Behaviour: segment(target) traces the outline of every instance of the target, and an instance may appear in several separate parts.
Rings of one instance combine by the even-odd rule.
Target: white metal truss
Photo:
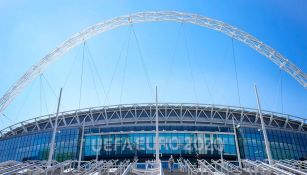
[[[13,84],[0,100],[0,113],[4,111],[5,109],[24,88],[41,73],[45,71],[48,66],[70,50],[81,43],[101,33],[123,26],[127,26],[132,24],[148,22],[157,22],[162,21],[171,22],[188,23],[211,29],[225,34],[247,45],[266,57],[290,75],[302,85],[306,90],[307,86],[307,76],[299,67],[294,64],[287,58],[282,55],[274,49],[253,36],[237,28],[223,22],[203,16],[195,14],[172,11],[160,11],[156,12],[141,12],[114,18],[94,25],[74,35],[65,41],[31,67],[17,82]]]
[[[255,109],[218,105],[198,104],[187,104],[165,103],[160,103],[158,106],[160,126],[168,126],[172,125],[177,126],[211,126],[222,127],[226,126],[231,127],[233,126],[232,118],[236,124],[248,127],[260,127],[260,123],[258,111]],[[58,122],[59,128],[72,127],[82,128],[83,126],[106,127],[116,127],[123,126],[127,127],[132,126],[154,126],[155,122],[155,103],[132,104],[108,106],[89,108],[71,111],[60,112]],[[55,120],[55,114],[51,114],[27,120],[8,127],[0,131],[0,138],[31,132],[49,130],[53,128]],[[307,131],[307,124],[305,119],[288,115],[266,111],[263,112],[264,121],[268,128],[284,129],[303,132]]]

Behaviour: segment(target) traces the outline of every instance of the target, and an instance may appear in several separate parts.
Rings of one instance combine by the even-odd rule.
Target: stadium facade
[[[167,159],[171,155],[176,157],[210,159],[221,159],[234,160],[238,159],[263,160],[267,158],[258,110],[244,108],[225,106],[197,104],[159,104],[159,130],[161,159]],[[136,157],[140,159],[154,159],[155,149],[155,104],[133,104],[129,105],[108,106],[71,111],[61,112],[58,121],[58,131],[56,137],[56,142],[54,158],[59,161],[70,160],[115,159],[132,159]],[[3,129],[0,138],[0,162],[11,160],[48,160],[49,148],[55,120],[55,113],[28,120]],[[307,122],[302,118],[267,111],[263,111],[263,117],[267,130],[272,156],[274,160],[285,159],[294,159],[298,160],[307,158]]]

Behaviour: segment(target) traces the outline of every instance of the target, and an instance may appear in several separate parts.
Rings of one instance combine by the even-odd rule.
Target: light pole
[[[220,153],[221,163],[223,163],[224,162],[223,157],[223,150],[224,148],[223,143],[224,142],[220,143]]]
[[[58,101],[57,111],[54,124],[53,129],[52,140],[51,138],[50,148],[48,160],[47,165],[49,167],[51,166],[51,162],[53,158],[54,151],[55,145],[56,132],[57,132],[58,115],[60,106],[62,91],[62,87],[60,90],[60,93]]]
[[[100,150],[100,148],[98,152],[98,138],[97,136],[96,143],[96,162],[98,162],[98,153]]]
[[[159,125],[158,121],[159,123],[158,116],[158,89],[156,85],[156,109],[155,113],[156,117],[156,162],[158,163],[160,162],[159,157],[159,132],[158,123]]]
[[[240,169],[241,168],[242,168],[241,156],[240,153],[238,141],[237,132],[237,127],[236,127],[234,122],[234,118],[232,118],[233,126],[234,133],[235,139],[236,148],[238,159]]]
[[[85,120],[83,123],[81,137],[81,143],[79,153],[78,164],[78,168],[80,168],[82,155],[83,149],[84,135],[84,129],[85,125],[84,127],[85,123]]]
[[[266,151],[269,163],[271,166],[273,163],[273,162],[271,154],[270,145],[268,139],[265,125],[262,114],[260,102],[257,89],[256,84],[254,84],[254,86],[256,97],[258,108],[258,112],[260,117],[262,129],[263,134],[264,138]]]

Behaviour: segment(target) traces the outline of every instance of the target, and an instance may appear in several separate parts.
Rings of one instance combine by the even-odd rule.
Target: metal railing
[[[144,163],[139,163],[135,162],[132,166],[131,171],[131,173],[133,173],[137,175],[162,175],[164,174],[163,171],[161,162],[158,163],[154,161],[147,161]],[[141,168],[142,167],[144,168]]]
[[[193,165],[189,160],[184,160],[185,165],[187,170],[187,174],[190,175],[197,175],[199,171],[197,165]]]
[[[244,166],[248,168],[250,172],[260,173],[267,174],[285,175],[293,175],[294,173],[288,171],[275,166],[276,165],[270,165],[266,163],[259,161],[243,160],[242,162]]]
[[[218,169],[218,168],[215,167],[217,166],[212,166],[215,164],[211,164],[205,160],[198,160],[198,162],[200,169],[201,174],[203,175],[205,172],[210,175],[226,175],[223,171]]]
[[[132,167],[134,163],[134,162],[130,163],[129,164],[126,168],[122,174],[123,175],[129,175],[129,174],[131,171]]]
[[[178,164],[178,168],[180,172],[187,172],[187,166],[185,164],[183,159],[181,158],[180,158],[177,160]]]
[[[275,161],[277,162],[273,165],[279,168],[296,174],[303,175],[307,174],[306,163],[306,161],[292,160],[282,160],[278,161]]]
[[[240,170],[240,168],[229,162],[225,160],[220,160],[214,161],[213,159],[211,164],[215,167],[214,168],[217,170],[221,173],[225,174],[230,175],[242,174],[242,170]]]
[[[142,163],[138,162],[131,162],[128,160],[120,161],[116,160],[86,161],[82,162],[81,166],[78,167],[78,161],[66,160],[68,161],[60,162],[52,161],[51,166],[48,166],[46,161],[27,161],[23,162],[13,161],[9,161],[0,163],[0,175],[15,175],[19,174],[38,175],[133,175],[162,175],[164,174],[162,162],[157,163],[154,161],[147,161]],[[177,160],[177,165],[173,174],[179,173],[189,175],[245,175],[249,174],[266,175],[307,175],[306,166],[306,161],[292,160],[283,160],[275,161],[274,164],[270,165],[264,162],[248,160],[242,160],[243,167],[241,168],[234,163],[226,160],[212,160],[209,162],[206,160],[199,160],[195,163],[191,163],[188,159],[184,160],[183,158]]]

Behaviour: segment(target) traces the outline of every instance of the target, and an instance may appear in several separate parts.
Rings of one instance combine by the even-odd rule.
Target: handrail
[[[215,167],[205,160],[198,160],[199,166],[200,164],[201,169],[201,171],[203,167],[210,175],[214,175],[218,174],[221,175],[225,175],[224,173],[215,168]]]
[[[307,163],[306,161],[294,160],[280,160],[276,162],[279,163],[280,163],[287,166],[294,168],[299,169],[299,170],[304,172],[307,173]]]
[[[187,171],[189,175],[197,175],[199,171],[197,168],[194,167],[197,165],[193,165],[189,160],[184,160],[185,164],[187,168]]]
[[[47,161],[34,161],[30,160],[30,161],[21,162],[13,161],[9,161],[1,163],[0,170],[0,175],[10,175],[14,174],[30,172],[36,174],[63,174],[67,173],[72,174],[76,174],[89,175],[94,173],[103,174],[107,173],[108,174],[119,175],[123,174],[127,167],[131,165],[129,160],[125,160],[117,164],[118,160],[113,160],[105,161],[107,160],[97,161],[90,161],[85,164],[79,169],[72,169],[72,167],[77,167],[72,165],[73,163],[78,161],[73,160],[69,160],[62,162],[53,161],[51,166],[47,166]],[[159,166],[158,169],[162,170],[161,167],[163,166]]]
[[[125,170],[124,171],[122,175],[128,175],[130,172],[134,163],[134,162],[130,163],[129,164]]]
[[[126,175],[133,173],[137,175],[162,175],[164,174],[162,166],[162,162],[157,163],[153,161],[148,161],[145,163],[130,162],[129,160],[118,162],[118,160],[112,160],[90,161],[85,164],[77,171],[71,171],[72,164],[77,161],[66,160],[68,161],[60,162],[53,161],[51,167],[47,167],[46,161],[27,161],[23,162],[11,161],[0,163],[0,175],[9,175],[19,173],[49,174],[54,174],[55,172],[61,174],[69,173],[86,175],[101,174]],[[246,159],[242,160],[244,167],[242,169],[235,165],[225,160],[211,160],[212,164],[205,160],[197,160],[198,167],[187,159],[186,160],[178,159],[179,169],[181,166],[188,175],[202,175],[206,174],[211,175],[232,175],[247,174],[251,173],[260,175],[264,174],[293,175],[306,175],[307,173],[297,167],[301,164],[305,164],[305,161],[293,160],[281,160],[277,161],[272,165],[259,161],[253,161]],[[145,166],[145,169],[139,168],[136,165],[143,165],[147,164],[151,166]],[[69,166],[68,171],[64,170]]]
[[[260,169],[266,172],[274,172],[280,175],[293,175],[293,173],[289,172],[274,166],[268,164],[257,160],[257,161],[254,162],[246,159],[242,161],[243,163],[244,164],[250,167],[253,167],[255,170]]]
[[[131,172],[136,174],[139,175],[163,175],[162,166],[161,162],[157,163],[149,161],[148,161],[145,163],[144,164],[151,165],[151,166],[149,169],[147,165],[145,169],[140,169],[136,167],[137,165],[138,164],[142,164],[144,163],[134,163],[131,169]]]
[[[116,161],[106,163],[106,164],[102,166],[97,169],[97,172],[99,172],[103,174],[104,172],[113,173],[116,175],[121,175],[128,165],[130,161],[129,160],[125,160],[123,161],[118,164],[116,164]]]
[[[44,172],[53,172],[58,169],[61,169],[61,171],[64,171],[65,167],[69,166],[70,168],[71,166],[73,162],[74,161],[68,160],[65,161],[60,163],[56,163],[55,165],[48,167],[47,165],[46,168],[45,167]]]
[[[302,175],[306,175],[306,172],[301,171],[293,168],[294,167],[290,167],[281,163],[277,163],[273,165],[279,168],[284,169],[284,170],[292,172],[296,174]]]
[[[19,162],[12,160],[8,160],[10,161],[7,161],[0,163],[0,167],[9,166],[10,165],[19,163]]]
[[[182,159],[183,158],[178,158],[180,159],[177,159],[179,171],[184,172],[186,172],[186,169],[187,167],[184,163]]]
[[[36,165],[31,164],[27,164],[29,165],[25,165],[17,168],[14,168],[10,170],[3,173],[0,174],[2,175],[12,175],[12,174],[20,172],[20,171],[34,167]]]
[[[0,170],[0,174],[4,173],[11,170],[15,168],[21,167],[23,164],[22,163],[18,163],[12,166],[10,166]]]
[[[284,175],[282,174],[287,175],[293,175],[295,174],[286,171],[278,168],[270,165],[262,162],[262,164],[261,162],[262,166],[264,166],[277,173],[281,175]]]
[[[97,171],[101,171],[101,169],[105,167],[105,166],[109,164],[114,164],[110,161],[97,161],[97,162],[91,165],[90,168],[85,170],[86,171],[81,174],[86,175],[87,175]]]
[[[97,161],[91,160],[93,161],[86,162],[86,163],[81,165],[81,166],[76,169],[75,169],[71,172],[76,173],[82,171],[88,168],[88,167],[92,167],[90,166],[96,162]]]
[[[221,168],[220,169],[220,171],[220,172],[225,173],[225,172],[230,175],[230,174],[232,175],[235,171],[236,173],[238,172],[242,172],[239,169],[239,167],[236,167],[232,164],[231,164],[225,160],[221,161],[223,160],[219,160],[215,161],[213,160],[210,162],[212,162],[211,164],[215,166],[213,167],[217,170],[219,170],[217,167]]]

